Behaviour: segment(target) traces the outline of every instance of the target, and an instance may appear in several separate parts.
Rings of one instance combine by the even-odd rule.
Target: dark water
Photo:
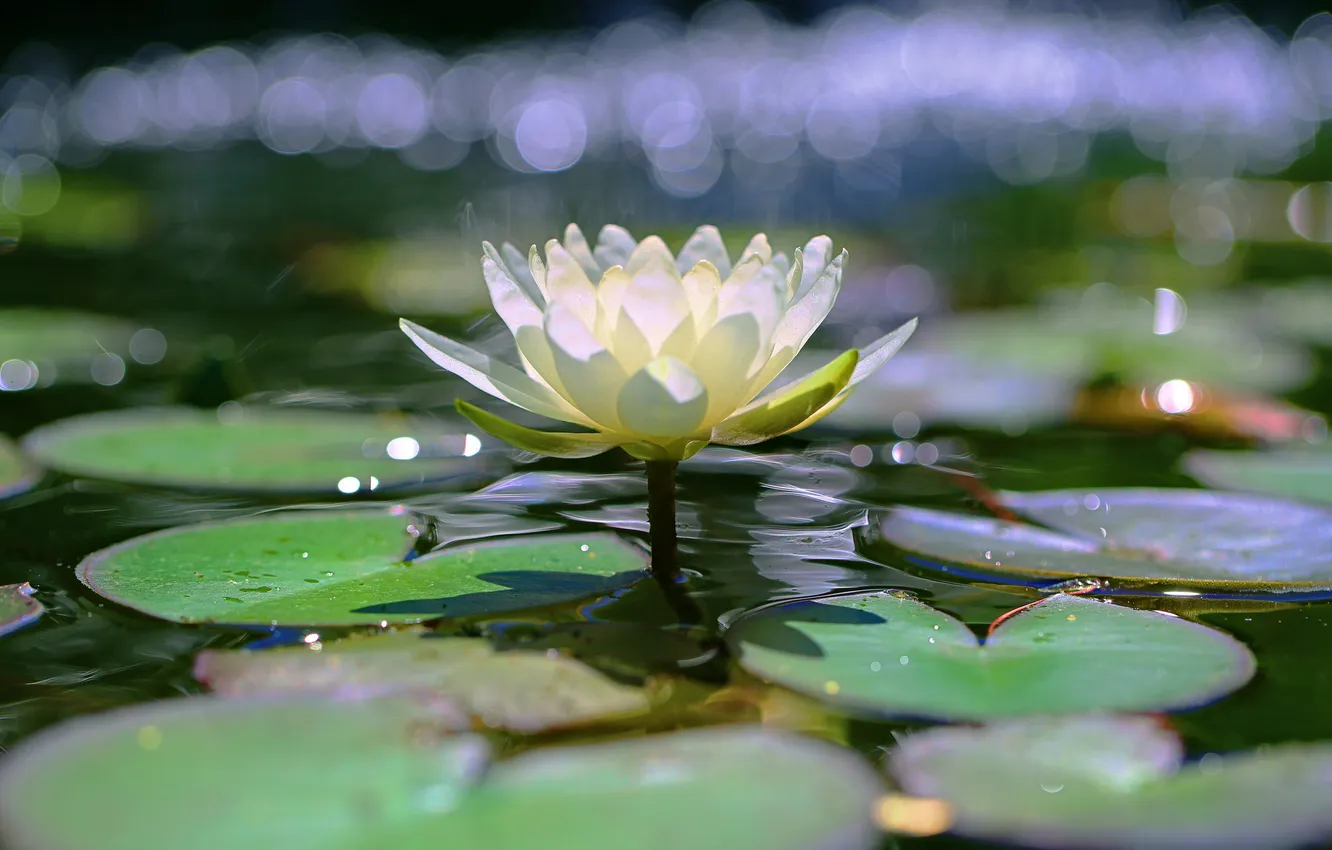
[[[305,161],[263,161],[245,153],[126,158],[70,179],[70,185],[133,194],[148,210],[134,244],[114,250],[26,242],[0,260],[0,304],[68,306],[125,316],[161,329],[173,345],[168,367],[131,374],[117,387],[58,386],[42,391],[0,394],[0,430],[16,438],[39,424],[81,412],[181,401],[207,407],[235,398],[272,399],[277,392],[338,390],[338,404],[358,410],[405,409],[448,416],[453,395],[471,390],[427,365],[396,330],[395,316],[366,309],[343,297],[311,294],[294,266],[309,244],[350,242],[426,225],[468,238],[488,228],[525,235],[540,222],[590,215],[546,185],[540,191],[404,173],[373,161],[343,171]],[[882,433],[816,434],[774,441],[752,455],[713,449],[680,469],[681,560],[691,593],[710,622],[771,601],[870,588],[904,588],[982,631],[998,615],[1040,596],[1035,590],[962,579],[920,567],[869,535],[883,506],[902,504],[981,510],[945,471],[885,461],[882,447],[896,439],[885,421]],[[100,600],[73,578],[73,565],[92,551],[152,530],[300,501],[138,488],[49,476],[41,488],[0,505],[0,584],[31,581],[49,610],[40,624],[0,640],[0,749],[65,718],[202,690],[189,674],[193,655],[203,647],[233,647],[284,636],[163,623]],[[1241,691],[1212,706],[1172,717],[1192,754],[1332,738],[1332,608],[1323,603],[1168,601],[1171,610],[1224,630],[1251,646],[1259,660],[1259,674]],[[972,472],[993,489],[1196,485],[1177,471],[1179,456],[1196,442],[1174,431],[1129,433],[1070,426],[1028,432],[1019,437],[935,427],[916,438],[948,448],[938,465]],[[614,598],[440,627],[527,645],[564,647],[622,679],[679,671],[678,662],[705,655],[708,635],[679,627],[654,585],[646,582]],[[535,477],[543,500],[522,510],[573,528],[612,528],[645,539],[645,493],[641,467],[618,453],[585,462],[540,461],[514,470]],[[849,723],[850,742],[876,762],[897,726],[860,720]],[[718,687],[737,674],[718,659],[689,669],[703,687]],[[1325,362],[1316,382],[1296,399],[1326,413],[1330,386]],[[486,336],[494,322],[432,321],[440,331]],[[653,223],[643,201],[629,204],[626,221],[641,232]],[[875,450],[869,466],[855,467],[848,452],[859,443]],[[1161,598],[1123,597],[1123,605],[1165,607]],[[602,216],[626,213],[584,202]],[[685,211],[659,210],[669,221]],[[619,197],[639,198],[630,185]]]

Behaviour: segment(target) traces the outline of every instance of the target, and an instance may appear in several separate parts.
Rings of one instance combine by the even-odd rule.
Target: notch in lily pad
[[[41,602],[34,597],[34,589],[27,582],[18,584],[4,585],[0,586],[0,636],[10,633],[33,623],[39,619],[45,609]]]
[[[614,534],[526,534],[482,542],[465,542],[406,561],[402,560],[414,543],[408,531],[409,517],[398,511],[289,511],[240,520],[184,526],[138,537],[88,556],[76,570],[80,580],[104,598],[153,616],[182,623],[217,623],[245,626],[337,626],[411,624],[434,619],[491,615],[606,595],[627,587],[645,575],[646,552]]]
[[[953,833],[975,839],[1062,850],[1129,848],[1140,850],[1291,848],[1332,840],[1332,746],[1288,744],[1255,752],[1203,754],[1199,760],[1186,764],[1180,738],[1150,717],[1093,717],[1017,720],[976,728],[937,728],[907,736],[890,755],[887,769],[909,795],[941,802],[950,813]]]
[[[999,494],[1003,507],[1040,525],[913,507],[890,508],[879,524],[882,538],[907,553],[920,565],[969,576],[1040,586],[1080,578],[1104,579],[1113,592],[1196,596],[1213,595],[1322,595],[1332,592],[1332,508],[1262,495],[1169,488],[1104,488]]]
[[[448,720],[416,700],[387,698],[360,703],[323,699],[233,700],[197,696],[78,719],[25,740],[0,766],[0,839],[6,846],[55,850],[179,850],[233,850],[250,847],[366,848],[370,847],[543,848],[550,850],[676,850],[683,847],[725,847],[734,850],[872,850],[881,840],[871,815],[884,782],[856,753],[818,741],[769,729],[733,726],[668,733],[595,744],[537,749],[493,764],[484,737],[452,731]]]
[[[186,408],[157,408],[102,412],[64,419],[30,432],[22,441],[23,450],[49,468],[68,475],[151,486],[237,492],[325,493],[331,495],[375,494],[426,487],[467,486],[502,473],[507,466],[497,455],[484,451],[480,436],[438,423],[401,417],[326,411],[267,409],[227,402],[215,412]]]
[[[1196,707],[1232,692],[1249,681],[1256,667],[1253,655],[1242,643],[1219,631],[1172,616],[1061,594],[1043,600],[1009,615],[981,642],[964,623],[905,594],[883,591],[783,604],[740,619],[726,635],[743,668],[758,677],[822,699],[846,711],[870,717],[904,717],[964,721],[1037,714],[1071,714],[1102,711],[1163,711]]]

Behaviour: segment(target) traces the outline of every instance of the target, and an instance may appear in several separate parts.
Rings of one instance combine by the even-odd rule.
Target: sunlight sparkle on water
[[[1192,385],[1186,381],[1179,378],[1164,382],[1156,391],[1156,403],[1159,409],[1168,414],[1182,414],[1190,412],[1195,406],[1196,402],[1195,394]]]

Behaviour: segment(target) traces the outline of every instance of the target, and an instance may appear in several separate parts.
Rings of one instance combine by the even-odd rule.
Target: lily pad
[[[103,412],[70,418],[34,430],[22,441],[23,449],[45,465],[66,474],[145,485],[250,492],[262,491],[349,494],[443,485],[464,485],[496,472],[499,460],[489,453],[481,453],[480,437],[433,423],[399,417],[320,411],[272,410],[224,406],[217,413],[181,408]]]
[[[124,377],[127,362],[158,362],[166,348],[160,332],[143,329],[120,319],[76,311],[33,308],[0,309],[0,390],[15,391],[46,387],[56,383],[85,383],[116,384]],[[153,338],[135,336],[142,330]]]
[[[820,425],[866,433],[888,433],[897,428],[907,437],[937,422],[977,428],[999,428],[1012,433],[1065,420],[1073,409],[1082,373],[1063,374],[1047,369],[1025,369],[975,356],[964,356],[952,351],[923,348],[896,354],[897,368],[874,373],[836,410],[821,421]]]
[[[1256,663],[1247,648],[1224,633],[1161,613],[1133,609],[1061,594],[1044,599],[1006,619],[982,642],[962,622],[901,593],[874,592],[780,605],[741,620],[727,635],[738,652],[741,666],[759,677],[823,699],[842,709],[865,715],[973,720],[1032,714],[1072,714],[1097,711],[1152,711],[1195,707],[1235,690],[1251,678]]]
[[[1239,332],[1232,321],[1208,321],[1193,316],[1174,332],[1158,335],[1152,302],[1094,286],[1079,298],[1037,309],[1019,309],[964,315],[935,326],[925,343],[962,356],[1035,373],[1084,374],[1089,377],[1108,372],[1129,384],[1151,386],[1178,379],[1214,386],[1282,391],[1302,386],[1313,374],[1313,361],[1308,351],[1298,345]]]
[[[41,476],[22,456],[8,439],[0,435],[0,500],[18,494],[31,488]]]
[[[1194,478],[1212,487],[1259,492],[1313,501],[1332,502],[1332,451],[1312,449],[1290,449],[1253,452],[1194,450],[1186,454],[1183,461],[1185,471]]]
[[[1120,579],[1131,588],[1151,590],[1194,588],[1180,592],[1223,592],[1306,593],[1332,590],[1332,509],[1284,499],[1235,493],[1163,488],[1109,488],[1094,490],[1063,490],[1000,494],[1006,507],[1045,526],[918,508],[892,508],[881,522],[882,537],[903,550],[928,556],[941,569],[952,570],[951,564],[989,576],[1008,576],[1021,583],[1038,584],[1080,577]]]
[[[417,623],[434,618],[488,615],[604,595],[642,578],[646,553],[611,533],[527,535],[480,543],[461,544],[404,562],[412,546],[407,517],[382,511],[291,511],[242,520],[190,525],[138,537],[88,556],[76,570],[81,581],[109,600],[160,618],[187,623],[215,622],[237,625],[321,626]]]
[[[1046,848],[1129,848],[1145,850],[1204,847],[1210,850],[1296,847],[1332,839],[1332,745],[1283,745],[1252,753],[1206,754],[1196,763],[1183,765],[1183,746],[1175,735],[1150,718],[1081,717],[1061,720],[1011,721],[980,728],[939,728],[908,736],[890,755],[889,770],[904,790],[913,795],[943,800],[951,809],[953,833],[974,838]]]
[[[323,694],[341,699],[402,695],[442,699],[488,727],[527,733],[647,712],[650,703],[643,689],[619,684],[581,662],[560,654],[520,650],[497,651],[489,641],[480,638],[446,637],[417,632],[402,632],[321,643],[317,637],[303,646],[266,650],[205,651],[196,658],[195,675],[215,692],[228,697]]]
[[[870,816],[883,783],[863,760],[844,749],[787,733],[737,726],[665,734],[601,744],[538,750],[487,766],[486,744],[480,736],[442,734],[449,725],[411,701],[227,700],[193,697],[76,721],[40,734],[7,755],[0,771],[0,839],[6,846],[55,850],[178,850],[235,850],[252,847],[334,850],[543,847],[549,850],[674,850],[681,847],[724,847],[742,850],[869,850],[879,842]]]
[[[15,631],[36,621],[44,611],[44,606],[32,596],[33,588],[26,583],[0,586],[0,636]]]

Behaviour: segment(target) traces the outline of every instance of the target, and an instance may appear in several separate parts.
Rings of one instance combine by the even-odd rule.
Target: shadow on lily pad
[[[603,576],[566,572],[545,572],[510,570],[478,574],[476,578],[503,587],[504,590],[476,592],[459,595],[399,600],[353,609],[351,613],[377,615],[404,615],[427,617],[464,617],[509,612],[580,598],[607,594],[623,589],[641,577],[641,572],[632,571]]]

